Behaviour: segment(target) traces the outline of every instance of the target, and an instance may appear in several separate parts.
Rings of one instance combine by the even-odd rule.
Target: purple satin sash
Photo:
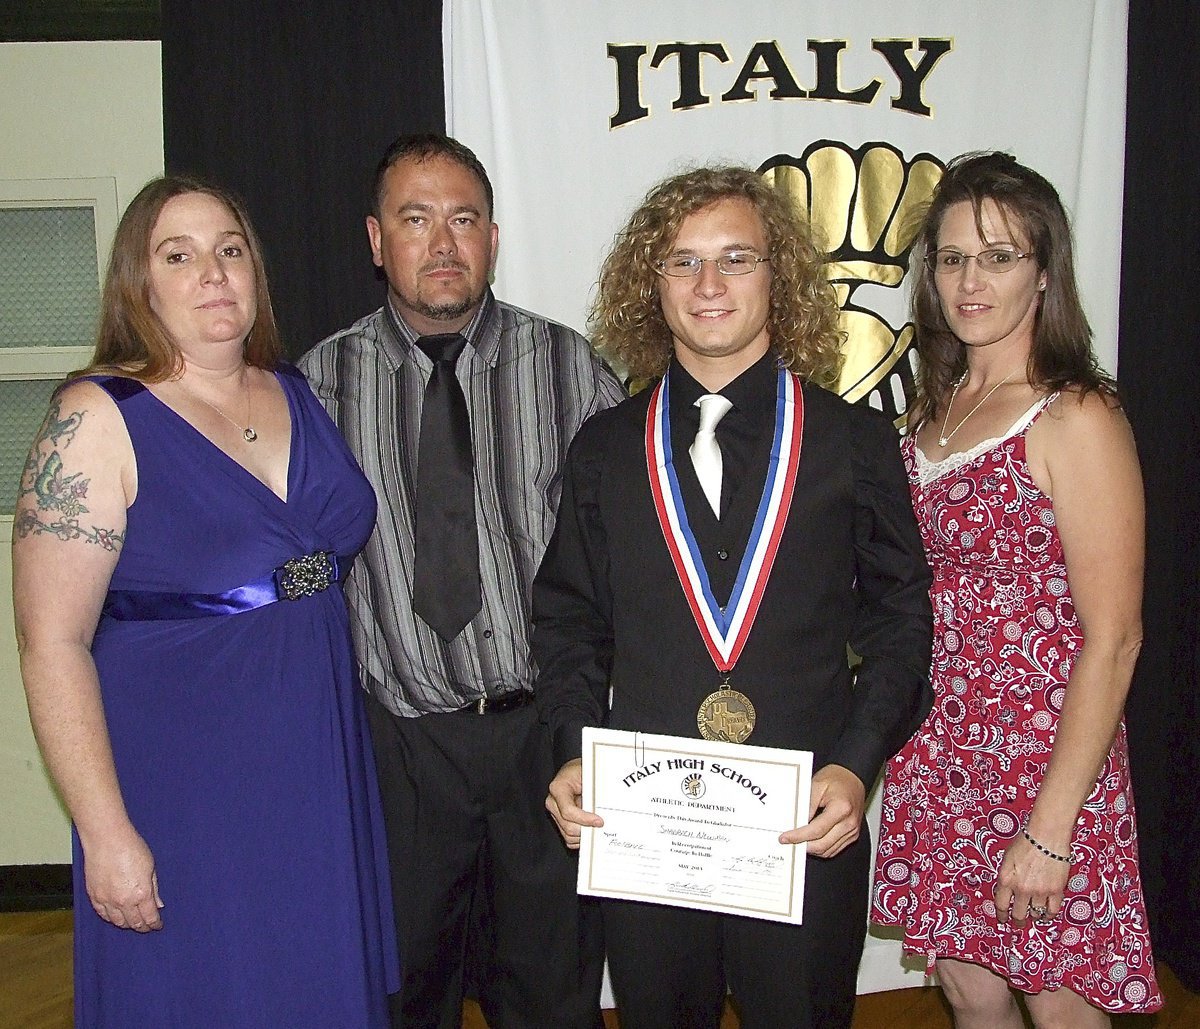
[[[289,561],[266,575],[231,590],[209,594],[140,590],[109,590],[102,611],[103,617],[126,621],[185,619],[244,613],[282,600],[294,600],[313,595],[341,581],[353,559],[323,552]],[[308,566],[315,562],[319,567],[315,574],[305,574]]]

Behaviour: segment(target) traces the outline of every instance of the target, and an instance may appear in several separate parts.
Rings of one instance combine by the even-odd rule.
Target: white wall
[[[84,42],[76,43],[2,43],[0,51],[0,180],[110,177],[115,183],[119,211],[123,210],[144,182],[161,173],[164,167],[161,86],[161,48],[159,42]],[[11,606],[11,560],[8,545],[0,545],[0,865],[70,862],[69,824],[48,782],[29,725],[16,659]],[[11,517],[0,517],[0,538],[11,537]]]

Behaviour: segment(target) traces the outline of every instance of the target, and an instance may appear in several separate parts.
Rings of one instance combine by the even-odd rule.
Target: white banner
[[[618,229],[653,182],[695,164],[736,163],[763,169],[807,207],[831,251],[849,342],[843,391],[899,416],[904,409],[912,372],[902,354],[910,336],[904,280],[911,241],[911,218],[951,157],[970,150],[1003,149],[1046,176],[1058,189],[1075,225],[1079,282],[1102,364],[1115,372],[1123,166],[1127,4],[1122,0],[1007,0],[991,3],[956,0],[777,0],[650,2],[637,0],[445,0],[444,17],[447,130],[476,151],[493,179],[501,238],[495,291],[504,299],[586,331],[586,314],[602,258]],[[920,973],[904,973],[896,942],[869,937],[859,982],[863,992],[922,982]]]
[[[775,174],[809,210],[837,262],[834,269],[850,338],[842,391],[896,414],[903,412],[909,370],[896,363],[908,342],[906,272],[911,218],[949,158],[968,150],[1005,149],[1055,183],[1074,221],[1081,288],[1102,363],[1115,372],[1124,135],[1126,4],[1123,0],[1013,0],[992,4],[954,0],[859,0],[855,3],[694,1],[655,5],[635,0],[446,0],[445,15],[447,130],[477,151],[494,181],[501,246],[495,286],[500,297],[584,330],[598,268],[612,237],[649,187],[664,176],[700,163],[741,163]]]

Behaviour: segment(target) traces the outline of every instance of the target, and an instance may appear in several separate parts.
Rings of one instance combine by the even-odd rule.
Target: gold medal
[[[756,716],[754,706],[747,696],[722,684],[721,688],[707,696],[702,702],[697,713],[697,725],[703,739],[739,743],[744,742],[751,734],[755,726]]]

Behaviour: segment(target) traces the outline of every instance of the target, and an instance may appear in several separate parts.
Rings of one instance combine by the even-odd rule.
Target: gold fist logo
[[[771,158],[758,170],[777,187],[784,190],[815,228],[818,239],[829,248],[829,277],[839,297],[841,327],[846,334],[844,366],[836,390],[851,403],[867,398],[901,425],[912,394],[914,376],[909,351],[914,329],[907,317],[907,298],[900,288],[908,269],[908,261],[925,208],[944,170],[944,164],[926,152],[908,160],[891,144],[873,142],[854,150],[838,142],[820,141],[809,146],[799,159],[786,154]]]

